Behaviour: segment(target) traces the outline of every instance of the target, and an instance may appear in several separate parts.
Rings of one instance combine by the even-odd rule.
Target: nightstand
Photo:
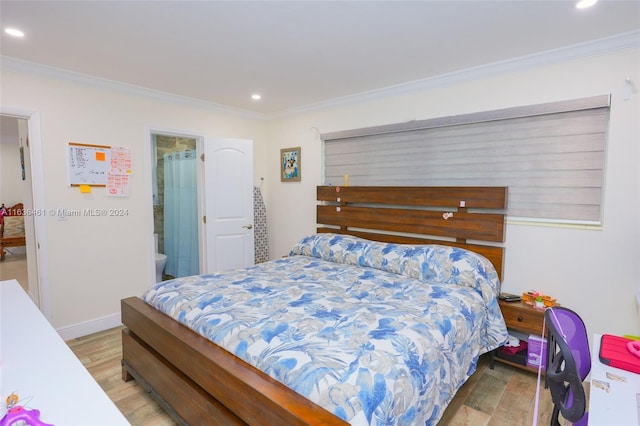
[[[526,335],[532,334],[540,336],[542,333],[544,321],[544,310],[534,308],[530,305],[520,302],[506,302],[499,299],[499,305],[509,331],[514,331]],[[537,367],[531,367],[526,365],[526,353],[519,356],[521,357],[510,357],[506,358],[496,350],[495,353],[495,360],[520,368],[537,373]],[[522,360],[524,354],[524,365]]]

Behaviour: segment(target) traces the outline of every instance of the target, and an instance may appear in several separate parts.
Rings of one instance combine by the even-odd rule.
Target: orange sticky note
[[[95,154],[95,157],[96,161],[104,161],[106,160],[106,156],[104,152],[97,151]]]
[[[91,193],[91,186],[87,185],[80,185],[79,188],[81,193]]]

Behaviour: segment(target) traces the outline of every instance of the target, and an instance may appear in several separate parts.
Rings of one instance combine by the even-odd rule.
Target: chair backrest
[[[13,237],[25,237],[24,226],[24,220],[23,216],[24,210],[23,203],[18,203],[10,207],[6,207],[4,203],[0,206],[0,238]]]
[[[546,373],[547,383],[550,389],[554,406],[555,423],[552,417],[552,424],[557,424],[557,417],[559,411],[568,422],[576,423],[585,417],[586,407],[586,397],[582,383],[591,369],[591,360],[588,337],[584,323],[578,314],[567,308],[555,307],[545,310],[545,317],[549,332],[548,344],[549,360]]]

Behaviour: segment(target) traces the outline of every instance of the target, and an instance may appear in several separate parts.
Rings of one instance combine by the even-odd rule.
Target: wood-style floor
[[[28,272],[27,265],[27,256],[23,253],[17,253],[22,247],[8,248],[5,259],[1,261],[0,268],[0,281],[5,280],[16,279],[26,292],[29,292]],[[16,251],[16,254],[12,253]],[[10,250],[13,252],[8,252]]]
[[[497,363],[494,370],[489,369],[489,361],[487,356],[482,356],[479,362],[477,371],[458,392],[445,412],[439,425],[532,425],[537,381],[537,375]],[[134,426],[158,426],[175,424],[149,394],[134,381],[124,382],[121,377],[121,328],[116,328],[102,332],[68,341],[70,347],[128,420]],[[549,425],[552,405],[549,391],[541,384],[540,395],[538,425]]]

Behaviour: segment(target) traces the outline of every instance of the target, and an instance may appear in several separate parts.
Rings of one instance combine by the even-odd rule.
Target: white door
[[[28,293],[39,308],[41,307],[39,282],[37,262],[37,240],[35,229],[35,217],[32,215],[24,218],[27,259]],[[28,211],[36,211],[34,207],[32,183],[31,148],[29,141],[30,140],[28,132],[29,123],[27,119],[18,119],[20,145],[23,151],[22,158],[24,169],[24,178],[22,187],[24,208]]]
[[[205,249],[206,263],[205,270],[201,273],[212,273],[231,269],[248,267],[254,264],[253,195],[253,144],[252,140],[236,139],[205,139],[204,144],[205,205],[206,217],[205,227],[206,241]]]

